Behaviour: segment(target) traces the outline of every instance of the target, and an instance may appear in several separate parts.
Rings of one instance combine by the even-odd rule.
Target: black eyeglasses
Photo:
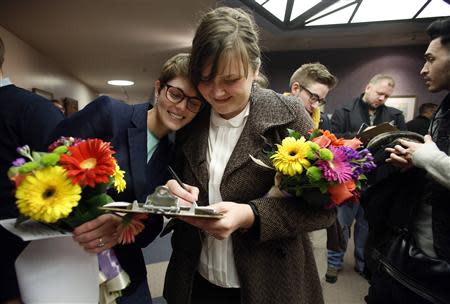
[[[324,105],[326,104],[326,100],[323,98],[321,98],[316,94],[312,92],[308,89],[302,85],[299,86],[308,93],[309,97],[309,101],[313,104],[317,102],[318,102],[320,106]]]
[[[187,109],[194,113],[198,113],[201,109],[203,105],[203,101],[200,98],[196,97],[188,96],[184,93],[182,89],[166,84],[166,98],[171,102],[175,104],[177,104],[181,102],[185,99],[187,99]]]

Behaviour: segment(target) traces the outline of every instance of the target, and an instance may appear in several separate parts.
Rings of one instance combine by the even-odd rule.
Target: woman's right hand
[[[183,184],[186,189],[183,189],[178,183],[175,179],[171,179],[166,183],[166,187],[168,187],[171,193],[176,196],[180,199],[182,205],[189,206],[190,206],[195,202],[197,202],[199,193],[199,189],[196,187],[187,184]]]

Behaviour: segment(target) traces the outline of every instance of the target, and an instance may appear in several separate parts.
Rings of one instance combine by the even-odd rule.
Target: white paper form
[[[28,220],[24,222],[17,226],[15,226],[16,220],[15,218],[12,219],[0,220],[0,225],[10,232],[18,236],[25,241],[29,241],[59,237],[63,237],[72,236],[71,232],[61,230],[57,230],[51,227],[38,222],[32,220]]]

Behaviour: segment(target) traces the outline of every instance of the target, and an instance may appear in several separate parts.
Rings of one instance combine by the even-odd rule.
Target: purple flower
[[[24,158],[19,158],[15,160],[12,163],[13,166],[15,167],[19,167],[23,165],[26,161]]]
[[[51,144],[48,149],[49,151],[50,152],[51,152],[58,147],[61,146],[65,145],[66,146],[75,146],[84,140],[81,140],[83,139],[71,137],[67,137],[61,136],[61,137]]]
[[[334,147],[330,146],[329,148],[333,154],[333,160],[327,161],[321,160],[317,161],[317,165],[322,172],[323,172],[323,176],[326,181],[332,181],[342,183],[349,181],[353,179],[353,171],[352,166],[348,163],[347,159],[346,150],[341,147]]]

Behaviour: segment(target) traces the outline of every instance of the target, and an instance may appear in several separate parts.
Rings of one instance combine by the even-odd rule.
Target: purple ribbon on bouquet
[[[107,249],[109,250],[105,250],[100,253],[98,253],[98,257],[99,267],[100,271],[106,276],[107,280],[109,280],[117,276],[121,273],[122,269],[117,257],[112,249]]]
[[[109,249],[97,254],[98,258],[99,267],[100,273],[100,303],[115,303],[114,300],[122,295],[122,290],[126,288],[130,284],[130,279],[128,275],[122,268],[113,249]]]

